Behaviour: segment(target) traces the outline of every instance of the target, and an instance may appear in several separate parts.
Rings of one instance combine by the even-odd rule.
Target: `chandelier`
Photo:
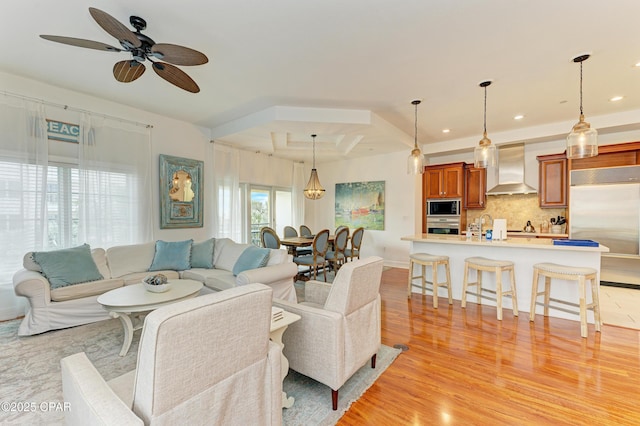
[[[304,196],[309,199],[314,200],[319,199],[323,197],[325,193],[325,189],[321,186],[315,165],[315,139],[317,135],[314,134],[310,136],[313,138],[313,165],[310,177],[308,182],[304,190]]]

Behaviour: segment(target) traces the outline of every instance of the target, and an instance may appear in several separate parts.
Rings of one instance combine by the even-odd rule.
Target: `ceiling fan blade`
[[[109,51],[120,52],[121,49],[99,42],[90,40],[68,37],[51,35],[40,35],[41,38],[51,41],[74,46],[99,50],[105,51]]]
[[[162,43],[158,43],[151,46],[151,51],[154,55],[156,57],[172,64],[187,66],[207,64],[208,60],[207,56],[200,52],[183,46],[172,44]]]
[[[105,31],[117,39],[121,42],[127,42],[134,47],[141,47],[141,42],[132,31],[131,31],[123,24],[105,12],[95,8],[89,8],[90,13],[93,18]]]
[[[198,86],[188,75],[178,68],[170,64],[161,62],[153,62],[153,70],[162,78],[180,88],[193,93],[198,93],[200,90]]]
[[[113,72],[114,76],[117,81],[126,83],[131,82],[139,78],[145,71],[145,66],[141,63],[134,60],[125,60],[116,63],[113,68]]]

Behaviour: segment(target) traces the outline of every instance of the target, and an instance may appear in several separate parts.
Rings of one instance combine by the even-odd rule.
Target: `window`
[[[292,194],[291,189],[270,187],[263,187],[252,185],[243,185],[245,195],[241,198],[245,200],[245,208],[248,213],[247,233],[250,237],[249,242],[260,247],[260,231],[263,227],[268,226],[274,229],[278,235],[283,236],[284,226],[291,225],[293,220],[292,209]]]

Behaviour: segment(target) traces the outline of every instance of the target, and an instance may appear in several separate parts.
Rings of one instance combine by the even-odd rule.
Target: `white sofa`
[[[212,269],[198,268],[177,271],[175,270],[148,271],[155,254],[155,242],[123,246],[115,246],[107,249],[95,248],[91,250],[92,257],[103,279],[59,288],[51,289],[49,282],[33,259],[32,253],[26,253],[24,260],[24,268],[15,273],[13,277],[14,290],[17,295],[27,297],[29,304],[29,309],[18,330],[18,335],[31,335],[108,319],[109,315],[97,301],[97,297],[107,291],[126,285],[140,283],[146,275],[161,273],[172,279],[184,278],[202,281],[204,285],[201,295],[252,283],[262,283],[272,288],[274,298],[297,302],[293,279],[297,272],[297,267],[285,250],[270,250],[268,262],[264,267],[242,271],[236,277],[231,270],[242,253],[251,244],[240,244],[228,239],[215,239]]]

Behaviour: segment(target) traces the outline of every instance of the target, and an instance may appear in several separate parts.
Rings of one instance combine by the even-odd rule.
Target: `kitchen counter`
[[[552,233],[529,232],[519,231],[507,231],[507,238],[544,238],[561,239],[565,239],[569,237],[568,234]],[[466,231],[462,231],[462,235],[466,235]]]
[[[590,267],[596,269],[600,274],[601,254],[609,251],[608,247],[601,245],[595,247],[554,245],[551,238],[520,237],[497,241],[480,241],[476,238],[468,241],[465,236],[422,234],[401,237],[401,241],[407,241],[411,243],[410,253],[418,252],[449,256],[453,296],[457,300],[461,300],[464,265],[464,258],[478,256],[494,259],[514,261],[514,267],[520,315],[529,312],[530,308],[533,273],[533,265],[537,263],[548,262],[579,267]],[[576,303],[579,301],[578,286],[573,282],[554,279],[551,289],[551,297]],[[551,316],[579,321],[578,314],[553,309],[549,310]],[[495,275],[484,273],[483,282],[486,288],[495,290]],[[511,299],[506,297],[503,304],[507,313],[511,306]],[[495,306],[495,301],[482,299],[482,303]],[[440,288],[440,297],[446,297],[446,288]],[[588,311],[588,320],[593,323],[593,313]],[[475,302],[475,296],[469,296],[467,302]],[[538,307],[537,313],[542,313],[542,307]],[[444,276],[442,271],[438,276]],[[414,291],[420,291],[417,286]]]

